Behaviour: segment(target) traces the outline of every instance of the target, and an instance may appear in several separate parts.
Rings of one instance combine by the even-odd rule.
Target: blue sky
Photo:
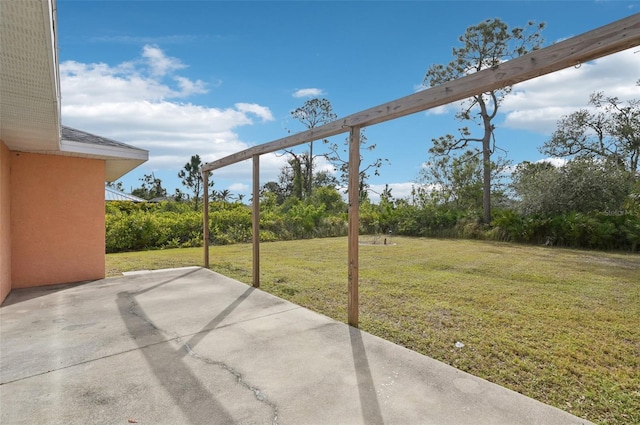
[[[150,160],[121,179],[127,190],[140,186],[139,177],[153,172],[170,192],[182,186],[176,175],[193,154],[198,154],[207,162],[305,129],[289,113],[313,96],[329,98],[339,118],[416,92],[429,65],[451,61],[451,49],[468,26],[496,17],[515,27],[530,20],[547,23],[543,33],[547,45],[640,12],[640,1],[279,1],[58,1],[58,28],[63,124],[150,150]],[[599,90],[624,99],[639,98],[640,47],[515,86],[496,119],[498,144],[514,163],[545,159],[537,150],[551,134],[559,117],[586,106],[589,94]],[[369,155],[390,160],[370,182],[376,191],[389,184],[395,197],[407,196],[428,156],[431,139],[455,131],[461,124],[454,119],[456,104],[366,128],[367,139],[378,147]],[[213,176],[216,190],[230,189],[232,193],[250,193],[251,164],[246,162],[216,171]],[[285,159],[277,155],[265,155],[261,161],[261,183],[276,179]]]

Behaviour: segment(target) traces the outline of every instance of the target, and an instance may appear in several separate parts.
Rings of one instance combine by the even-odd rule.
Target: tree
[[[174,193],[173,198],[176,202],[183,202],[187,200],[188,200],[188,195],[183,192],[178,188],[176,188]]]
[[[120,181],[116,181],[118,182],[107,182],[106,185],[107,187],[111,188],[120,192],[124,192],[124,186],[122,182]]]
[[[304,188],[308,185],[305,184],[305,179],[307,175],[306,169],[303,174],[303,163],[307,166],[311,163],[302,160],[301,158],[308,157],[308,155],[297,156],[291,152],[292,158],[288,161],[291,167],[292,175],[292,195],[299,199],[303,199],[305,192]]]
[[[347,211],[347,205],[343,200],[341,195],[335,187],[327,186],[323,186],[321,187],[315,187],[312,196],[308,198],[308,202],[317,207],[323,207],[328,216],[343,213]]]
[[[324,170],[319,171],[314,173],[313,178],[313,185],[314,189],[326,187],[335,189],[339,186],[339,182],[337,178],[332,174],[328,171]]]
[[[290,150],[285,150],[291,157],[289,162],[293,170],[293,178],[297,185],[301,190],[294,190],[293,195],[301,198],[311,196],[313,187],[314,161],[317,156],[314,156],[314,142],[309,142],[309,151],[303,154],[296,154]],[[330,122],[336,119],[337,115],[333,113],[332,106],[329,100],[325,99],[314,98],[306,101],[303,106],[299,107],[291,112],[291,116],[303,124],[308,130]]]
[[[564,166],[556,167],[546,162],[538,163],[525,162],[518,165],[512,177],[512,186],[519,199],[519,210],[526,215],[533,214],[554,215],[572,212],[586,213],[595,211],[619,213],[623,211],[632,189],[629,173],[613,161],[604,161],[599,159],[582,156],[569,161]]]
[[[199,204],[199,200],[203,190],[203,180],[200,168],[202,163],[198,154],[191,156],[190,162],[186,163],[183,170],[179,170],[178,177],[182,180],[182,184],[189,189],[190,189],[193,194],[194,202],[194,210],[197,211]],[[210,179],[209,187],[213,187],[214,182]]]
[[[213,190],[211,194],[211,200],[226,203],[227,201],[228,203],[231,196],[231,192],[227,189],[223,189],[225,190],[219,191]]]
[[[540,47],[543,41],[540,32],[545,27],[543,23],[536,24],[530,20],[525,27],[515,27],[509,30],[507,24],[496,18],[487,20],[476,25],[468,27],[465,33],[458,38],[463,46],[453,49],[453,60],[447,65],[438,64],[430,66],[424,78],[424,84],[433,87],[485,69],[496,68],[504,61],[523,55]],[[501,103],[506,95],[512,90],[510,86],[501,89],[479,94],[463,102],[462,110],[455,115],[457,119],[463,121],[473,121],[483,129],[481,137],[472,137],[472,131],[466,126],[459,129],[459,137],[449,134],[433,140],[433,147],[428,151],[435,155],[447,155],[452,151],[458,149],[467,149],[470,143],[482,143],[483,187],[483,220],[487,225],[491,219],[491,156],[496,150],[493,120],[497,114]]]
[[[153,173],[149,174],[145,174],[142,178],[138,179],[142,182],[141,188],[137,188],[132,191],[132,195],[136,196],[143,199],[150,200],[155,198],[164,197],[167,195],[166,189],[162,187],[161,179],[155,177]]]
[[[544,144],[540,150],[543,154],[559,157],[567,157],[582,156],[615,162],[621,164],[630,172],[633,179],[637,181],[640,177],[639,171],[640,149],[640,99],[635,99],[624,102],[615,97],[605,96],[603,92],[592,93],[589,100],[590,109],[582,109],[561,118],[557,124],[557,128],[550,139]]]
[[[433,161],[426,162],[426,167],[422,169],[419,179],[422,186],[417,190],[422,204],[431,203],[449,205],[456,209],[468,211],[480,211],[483,207],[483,165],[480,159],[480,152],[476,149],[469,149],[458,155],[442,155],[434,156]],[[493,194],[497,196],[502,194],[499,178],[509,165],[508,161],[499,158],[497,162],[492,161],[490,166],[491,178],[494,187]]]
[[[481,164],[477,150],[467,150],[460,156],[441,155],[426,163],[420,174],[420,180],[425,197],[433,203],[450,205],[457,209],[470,210],[478,210],[482,208],[482,185]]]
[[[269,181],[262,186],[260,192],[260,197],[268,197],[268,194],[273,194],[273,199],[275,205],[281,205],[286,200],[287,196],[285,189],[283,189],[279,183],[275,181]]]
[[[288,197],[292,196],[298,199],[303,199],[303,184],[301,176],[306,174],[299,169],[295,170],[299,163],[290,158],[289,165],[283,166],[278,177],[278,181],[270,181],[264,184],[261,189],[261,196],[269,192],[274,194],[277,205],[282,205]],[[336,178],[324,169],[313,174],[312,181],[312,189],[326,187],[336,188],[339,184]]]
[[[341,148],[337,143],[329,145],[330,152],[324,156],[340,173],[339,183],[344,187],[348,187],[349,173],[348,148],[349,144],[349,137],[347,137]],[[379,176],[379,171],[384,161],[389,162],[388,159],[378,158],[362,169],[363,156],[360,154],[359,179],[359,199],[362,201],[368,198],[368,191],[370,186],[367,181],[372,171],[374,175]],[[375,144],[367,146],[367,138],[363,128],[360,132],[360,141],[361,149],[363,148],[367,151],[372,151],[376,148]]]

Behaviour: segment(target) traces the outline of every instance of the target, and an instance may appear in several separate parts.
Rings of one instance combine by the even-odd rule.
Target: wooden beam
[[[359,202],[360,138],[360,126],[353,126],[350,131],[349,145],[348,182],[348,199],[349,203],[348,210],[348,324],[354,327],[358,327],[359,309],[358,289],[359,281]]]
[[[363,127],[387,121],[443,105],[528,80],[640,45],[640,13],[628,17],[583,34],[535,51],[504,63],[494,68],[481,71],[447,83],[350,115],[319,127],[250,148],[215,161],[203,165],[202,169],[209,171],[249,159],[254,155],[260,155],[277,151],[349,131],[350,127],[358,126]]]
[[[205,170],[202,174],[203,178],[203,185],[204,189],[203,198],[203,239],[204,261],[204,267],[209,269],[209,201],[209,196],[208,192],[209,180],[209,172]]]
[[[253,155],[253,189],[252,198],[253,196],[252,205],[252,227],[253,263],[253,270],[252,277],[253,287],[259,288],[260,284],[260,236],[259,232],[260,228],[259,224],[260,220],[259,205],[260,207],[259,192],[259,161],[260,155]]]

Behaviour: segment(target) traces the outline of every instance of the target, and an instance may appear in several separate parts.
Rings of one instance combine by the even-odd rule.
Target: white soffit
[[[55,151],[59,150],[60,130],[60,97],[56,47],[55,8],[55,0],[0,0],[0,138],[9,149],[19,151]]]

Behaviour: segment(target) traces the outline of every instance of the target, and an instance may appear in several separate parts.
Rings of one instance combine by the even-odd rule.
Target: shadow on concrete
[[[164,336],[158,334],[161,330],[156,327],[151,320],[135,301],[135,295],[147,292],[177,280],[196,271],[191,271],[140,291],[134,292],[120,292],[116,301],[120,315],[132,338],[137,343],[151,370],[160,384],[164,387],[175,403],[188,419],[190,424],[203,424],[213,420],[217,423],[234,423],[234,418],[224,407],[204,386],[198,378],[183,361],[185,350],[182,346],[176,349]]]
[[[98,280],[92,280],[90,281],[84,281],[72,283],[57,284],[38,287],[12,289],[1,305],[1,307],[5,307],[11,305],[49,295],[69,289],[88,284],[98,282]]]
[[[384,424],[384,422],[372,377],[366,350],[363,343],[361,331],[359,329],[349,326],[349,333],[359,393],[363,422],[368,425]]]
[[[96,280],[92,280],[68,283],[49,285],[37,287],[11,289],[11,291],[0,306],[0,308],[3,307],[27,301],[77,287],[97,282],[103,282],[105,279],[100,279]],[[154,289],[185,277],[200,270],[198,269],[194,269],[169,280],[165,281],[141,291],[134,293],[136,294],[140,294]]]
[[[160,287],[181,279],[192,274],[196,273],[202,269],[195,268],[194,269],[170,279],[164,281],[139,291],[129,292],[128,293],[133,296],[142,294],[151,291]]]
[[[210,331],[214,329],[233,311],[256,289],[254,287],[250,287],[238,297],[221,312],[217,315],[198,332],[191,337],[185,344],[189,349],[193,349]]]
[[[121,316],[132,338],[136,341],[150,368],[158,381],[165,389],[192,424],[206,423],[206,419],[213,420],[217,423],[234,423],[234,418],[224,407],[204,386],[188,367],[183,363],[183,359],[210,331],[214,329],[252,293],[255,288],[250,287],[210,321],[186,343],[180,343],[180,347],[176,349],[162,336],[158,334],[161,329],[157,328],[135,300],[136,296],[153,290],[185,277],[199,270],[193,270],[139,291],[119,293],[116,301]],[[196,394],[198,398],[184,397],[187,393]]]

